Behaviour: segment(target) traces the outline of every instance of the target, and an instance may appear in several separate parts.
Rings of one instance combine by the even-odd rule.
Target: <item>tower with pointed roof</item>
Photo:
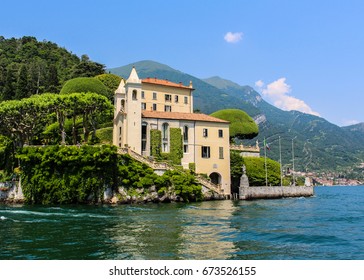
[[[115,109],[114,116],[113,143],[119,147],[129,147],[137,153],[141,154],[141,147],[137,139],[141,139],[141,92],[142,84],[134,67],[133,68],[129,77],[126,81],[126,83],[122,80],[117,90],[115,91],[114,102]]]

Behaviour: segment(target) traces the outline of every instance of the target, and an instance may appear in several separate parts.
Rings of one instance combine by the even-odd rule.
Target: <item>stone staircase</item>
[[[118,153],[121,154],[128,154],[134,159],[147,165],[153,169],[154,170],[164,171],[169,170],[175,170],[175,168],[171,165],[165,162],[157,162],[149,158],[143,156],[128,148],[118,148]],[[203,177],[197,174],[196,178],[197,182],[209,190],[210,190],[218,194],[222,195],[223,193],[220,186],[215,184]]]

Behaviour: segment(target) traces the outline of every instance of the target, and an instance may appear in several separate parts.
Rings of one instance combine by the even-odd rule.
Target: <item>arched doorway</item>
[[[209,177],[210,177],[212,183],[217,184],[215,185],[220,185],[221,183],[221,175],[219,173],[215,172],[211,173]]]

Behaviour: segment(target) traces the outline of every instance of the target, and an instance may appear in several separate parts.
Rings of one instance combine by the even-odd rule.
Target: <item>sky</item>
[[[213,1],[191,0],[175,1],[171,0],[133,1],[114,0],[94,1],[69,0],[57,1],[2,1],[0,15],[0,34],[6,38],[28,36],[33,36],[40,40],[51,41],[79,56],[86,54],[94,61],[104,64],[108,68],[117,67],[143,60],[153,60],[200,78],[218,76],[235,82],[241,85],[248,85],[260,92],[265,100],[284,110],[297,110],[322,117],[335,124],[341,126],[364,122],[364,90],[361,85],[364,75],[364,1],[311,0],[300,1],[282,0],[237,0]]]

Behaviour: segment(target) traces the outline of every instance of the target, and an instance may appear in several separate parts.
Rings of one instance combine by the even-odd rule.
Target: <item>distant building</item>
[[[113,144],[119,147],[128,147],[139,154],[148,158],[151,154],[151,130],[161,130],[161,152],[168,153],[171,149],[170,128],[179,128],[181,133],[183,155],[181,162],[184,169],[188,169],[191,163],[195,165],[195,172],[209,176],[212,182],[220,186],[225,194],[230,194],[230,157],[229,134],[229,122],[207,115],[193,112],[193,90],[192,82],[187,86],[155,78],[139,79],[136,69],[133,68],[127,81],[122,80],[115,94],[114,104],[115,104],[113,135]]]

